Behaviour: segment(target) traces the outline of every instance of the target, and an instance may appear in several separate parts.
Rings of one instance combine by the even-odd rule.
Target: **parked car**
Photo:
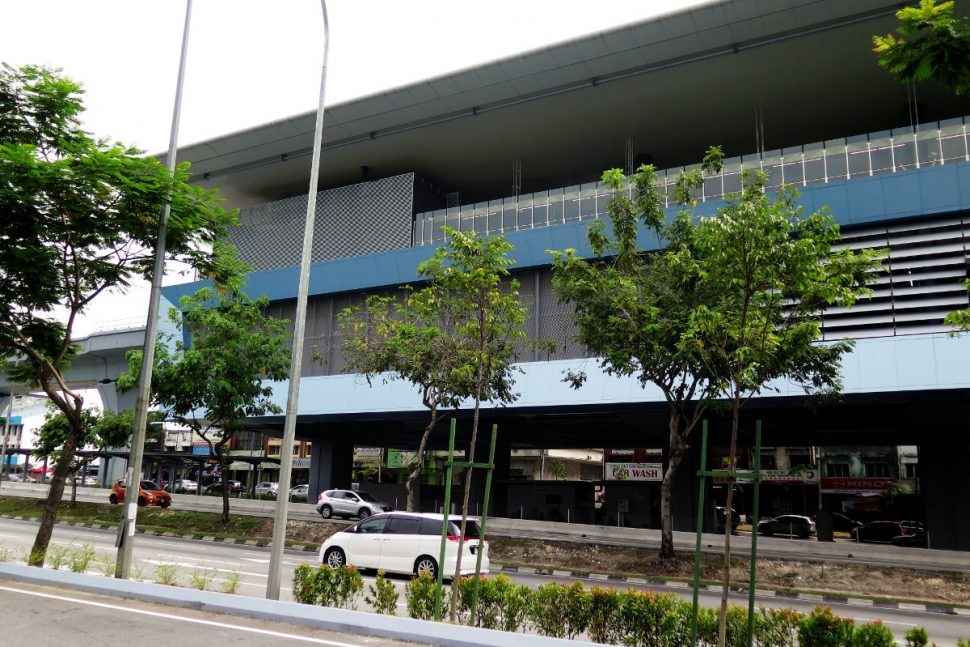
[[[928,536],[924,528],[922,527],[905,535],[900,535],[892,538],[891,543],[896,546],[910,547],[929,548]]]
[[[366,492],[345,490],[330,490],[319,493],[316,509],[323,518],[339,517],[343,518],[355,516],[362,520],[374,514],[393,511],[393,507],[386,503],[378,500]]]
[[[840,513],[831,513],[833,527],[832,528],[833,531],[850,533],[857,528],[861,527],[863,523],[852,519]]]
[[[438,559],[444,519],[441,514],[425,513],[394,512],[377,514],[333,535],[322,544],[319,554],[320,562],[332,568],[352,565],[362,569],[381,569],[388,572],[419,575],[423,573],[436,577],[439,569]],[[481,568],[482,573],[488,573],[489,565],[487,537],[482,538],[477,520],[468,519],[463,553],[461,575],[474,573],[478,550],[483,550]],[[443,577],[449,579],[453,576],[457,560],[460,529],[457,522],[449,519]]]
[[[911,530],[898,521],[874,521],[860,527],[853,531],[852,536],[855,541],[860,542],[890,542],[896,537],[912,534]]]
[[[289,497],[291,501],[307,503],[309,502],[309,484],[301,484],[291,488],[289,492]]]
[[[222,493],[224,485],[223,481],[219,480],[205,487],[203,491],[204,494],[217,494]],[[238,481],[227,481],[230,493],[239,493],[243,491],[244,487],[242,483]]]
[[[138,506],[155,505],[165,508],[171,506],[171,498],[169,494],[160,488],[157,484],[152,481],[146,480],[141,480],[140,485],[137,502]],[[110,503],[115,504],[119,504],[124,502],[126,494],[126,486],[125,482],[121,480],[117,480],[109,496]]]
[[[198,490],[198,485],[196,481],[187,479],[176,479],[173,484],[166,485],[165,490],[174,493],[180,493],[195,494]]]
[[[260,496],[276,496],[279,488],[279,484],[275,482],[260,482],[255,487],[255,495]]]
[[[717,527],[716,532],[722,534],[725,532],[726,508],[722,506],[716,506]],[[732,534],[736,534],[741,521],[740,516],[732,507],[732,517],[731,522]]]
[[[814,521],[808,517],[797,515],[783,515],[770,519],[766,519],[759,522],[758,527],[759,533],[766,536],[781,535],[795,536],[804,539],[816,534],[816,527]]]

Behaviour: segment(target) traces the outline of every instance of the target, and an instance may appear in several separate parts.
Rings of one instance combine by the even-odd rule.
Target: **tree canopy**
[[[222,209],[214,192],[189,184],[188,164],[180,165],[173,175],[157,160],[122,144],[95,138],[83,130],[79,121],[83,111],[80,86],[54,70],[32,65],[17,69],[5,64],[0,68],[0,298],[7,306],[0,313],[0,352],[17,360],[5,369],[13,379],[43,390],[71,424],[55,468],[45,511],[31,555],[31,564],[42,565],[73,454],[85,437],[82,394],[69,386],[63,377],[76,353],[73,335],[74,323],[98,295],[109,289],[124,290],[135,277],[150,278],[163,204],[172,203],[167,253],[206,275],[221,276],[225,270],[209,251],[236,222],[235,214]]]
[[[230,287],[202,288],[192,295],[181,297],[179,309],[173,308],[168,315],[176,327],[189,332],[189,341],[162,338],[156,349],[151,389],[153,403],[165,411],[167,419],[189,428],[206,441],[224,473],[227,466],[228,446],[235,434],[243,429],[246,418],[281,412],[282,408],[272,400],[273,388],[268,382],[285,380],[288,376],[290,359],[290,335],[287,331],[288,322],[265,314],[268,301],[265,297],[253,300],[237,285]],[[142,351],[129,351],[129,371],[119,378],[119,390],[137,387]],[[229,522],[228,488],[223,487],[223,520]]]
[[[955,94],[961,95],[970,92],[970,20],[964,17],[954,17],[954,1],[921,0],[918,6],[901,8],[896,15],[900,23],[896,29],[898,36],[891,34],[873,36],[874,51],[879,55],[879,64],[901,81],[908,83],[935,79]]]

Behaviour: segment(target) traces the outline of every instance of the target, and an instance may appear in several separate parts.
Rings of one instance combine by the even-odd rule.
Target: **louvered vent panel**
[[[968,306],[968,298],[964,282],[967,276],[968,251],[966,241],[970,228],[963,218],[949,216],[936,219],[924,219],[844,230],[842,240],[837,247],[851,249],[883,249],[886,253],[882,269],[872,283],[872,296],[860,300],[853,308],[830,308],[823,317],[824,339],[855,338],[939,332],[946,331],[942,321],[948,312]]]

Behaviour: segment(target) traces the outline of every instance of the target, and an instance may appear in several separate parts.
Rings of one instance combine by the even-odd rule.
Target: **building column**
[[[350,488],[351,482],[353,462],[353,443],[349,441],[336,441],[314,440],[311,446],[311,457],[308,482],[309,486],[308,499],[310,503],[316,503],[316,495],[325,490],[333,488]]]
[[[966,458],[970,453],[970,443],[965,438],[958,441],[928,443],[919,446],[918,482],[925,513],[925,523],[931,548],[955,550],[970,550],[970,490],[967,486],[965,476]]]
[[[671,499],[673,530],[692,532],[696,530],[696,521],[699,484],[697,472],[700,468],[700,446],[701,426],[699,422],[697,426],[691,433],[683,459],[674,477]],[[705,516],[708,517],[709,531],[713,532],[714,503],[712,499],[712,491],[709,478],[705,496],[707,510]],[[665,444],[664,448],[663,465],[666,471],[669,455],[669,447]]]

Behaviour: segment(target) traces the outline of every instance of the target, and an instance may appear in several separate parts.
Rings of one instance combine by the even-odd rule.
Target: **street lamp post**
[[[267,599],[279,600],[283,555],[289,499],[296,420],[298,412],[300,381],[302,366],[310,260],[312,248],[323,127],[329,41],[329,25],[325,0],[321,0],[324,34],[324,45],[318,105],[317,109],[304,236],[300,269],[300,276],[294,328],[287,403],[286,407],[279,482],[279,491],[285,496],[278,496],[271,547],[271,553],[266,594]]]
[[[146,432],[155,347],[155,339],[157,335],[161,285],[164,269],[167,229],[171,206],[170,201],[166,201],[160,223],[155,255],[155,260],[149,302],[148,318],[146,323],[144,348],[139,380],[127,474],[127,496],[124,503],[124,517],[120,525],[118,539],[119,547],[115,577],[126,579],[130,571],[137,516],[137,503]],[[176,164],[176,155],[183,84],[189,34],[192,0],[186,0],[186,10],[167,162],[169,173],[174,175]]]

